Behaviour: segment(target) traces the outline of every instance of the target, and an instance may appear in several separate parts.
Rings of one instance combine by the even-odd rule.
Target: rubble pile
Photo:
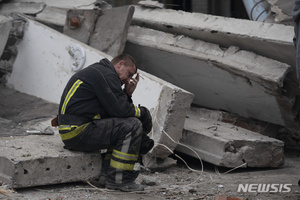
[[[240,166],[245,167],[279,167],[284,165],[284,148],[299,148],[300,137],[297,131],[299,127],[298,117],[300,109],[298,105],[300,91],[296,81],[295,68],[295,51],[292,40],[293,34],[293,26],[271,23],[266,23],[220,17],[198,13],[191,13],[166,9],[161,3],[143,1],[138,5],[112,8],[106,1],[76,1],[71,3],[67,1],[57,3],[39,0],[14,0],[0,4],[0,26],[1,30],[0,53],[0,84],[7,86],[12,86],[17,90],[42,98],[57,104],[66,81],[76,71],[104,57],[110,58],[124,52],[130,54],[136,59],[143,79],[133,98],[135,102],[144,104],[152,112],[154,123],[151,137],[155,140],[156,146],[145,158],[144,163],[151,168],[154,164],[157,169],[160,162],[169,159],[170,151],[160,145],[197,157],[183,146],[188,146],[196,151],[203,160],[218,166],[233,168]],[[1,154],[0,175],[4,174],[7,181],[18,187],[33,186],[32,182],[26,182],[30,173],[19,165],[26,166],[29,162],[46,169],[39,172],[48,174],[52,161],[29,156],[25,159],[12,158],[15,162],[10,161],[10,155]],[[36,185],[54,184],[89,178],[98,175],[94,170],[100,171],[88,163],[96,162],[100,165],[101,160],[97,160],[91,155],[86,162],[85,175],[74,177],[60,177],[58,172],[55,180],[34,181]],[[71,162],[74,155],[79,163],[83,154],[73,155],[50,157],[61,162]],[[213,110],[234,114],[236,118],[230,117],[226,118]],[[22,176],[17,176],[19,172],[2,170],[7,166],[22,171]],[[31,74],[38,74],[42,71],[48,76],[42,80]],[[49,140],[50,148],[57,147],[58,140]],[[209,117],[204,110],[198,111],[197,107],[211,109]],[[17,144],[11,144],[13,151],[20,153]],[[7,148],[5,138],[0,143]],[[9,142],[23,142],[17,139]],[[67,163],[63,168],[69,170]],[[79,57],[74,52],[82,53]],[[145,92],[151,95],[151,100]],[[65,151],[58,150],[59,154]],[[254,122],[254,126],[249,125]]]

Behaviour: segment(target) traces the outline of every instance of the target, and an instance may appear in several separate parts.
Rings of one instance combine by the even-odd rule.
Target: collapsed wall
[[[296,72],[296,51],[293,43],[294,27],[287,25],[272,23],[266,23],[254,21],[216,16],[199,13],[192,13],[167,9],[152,8],[140,6],[135,6],[135,13],[131,24],[139,26],[169,33],[178,38],[186,37],[211,43],[218,45],[222,48],[226,49],[235,46],[242,50],[254,53],[261,56],[285,63],[291,66],[291,72],[286,75],[283,81],[282,92],[278,101],[286,98],[290,102],[288,108],[284,109],[288,112],[293,112],[293,118],[291,128],[295,126],[299,121],[298,117],[299,109],[299,99],[300,92]],[[235,106],[228,101],[228,105],[221,108],[222,110],[229,111],[228,107]],[[155,75],[160,77],[160,72],[155,72]],[[263,68],[269,67],[262,63]],[[206,107],[206,104],[199,105]],[[191,88],[184,88],[188,90]]]
[[[199,13],[192,13],[172,10],[170,9],[148,8],[140,6],[135,6],[135,12],[132,21],[132,25],[136,25],[178,35],[187,36],[194,39],[199,39],[208,42],[220,45],[222,47],[228,48],[231,46],[236,46],[241,49],[256,53],[257,54],[283,62],[295,67],[295,54],[296,52],[293,43],[294,30],[293,26],[289,26],[280,24],[268,23],[239,19],[217,16]]]
[[[291,67],[284,63],[261,56],[235,47],[231,47],[227,49],[222,49],[218,45],[197,40],[188,37],[166,33],[159,31],[136,26],[132,26],[129,31],[125,52],[134,56],[142,69],[180,87],[192,92],[195,96],[193,103],[199,105],[210,108],[220,110],[224,110],[247,117],[257,119],[284,126],[297,127],[298,125],[294,120],[295,116],[291,111],[296,98],[289,98],[283,95],[283,83],[286,76],[290,71]]]

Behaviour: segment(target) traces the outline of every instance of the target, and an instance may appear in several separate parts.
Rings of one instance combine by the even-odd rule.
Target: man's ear
[[[120,60],[119,63],[121,65],[125,65],[124,60]]]
[[[117,63],[117,66],[116,64],[117,69],[120,69],[123,64],[124,66],[124,62],[125,61],[121,60]]]

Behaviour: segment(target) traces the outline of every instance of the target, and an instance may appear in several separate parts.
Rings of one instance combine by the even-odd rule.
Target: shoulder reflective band
[[[78,88],[83,82],[79,79],[72,85],[72,86],[68,92],[66,96],[61,110],[61,114],[65,114],[66,108],[67,105],[69,101],[74,94]]]

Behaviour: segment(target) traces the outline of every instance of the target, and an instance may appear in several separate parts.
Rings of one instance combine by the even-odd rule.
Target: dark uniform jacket
[[[102,59],[101,61],[90,66],[80,71],[73,75],[67,84],[63,92],[59,108],[58,121],[60,133],[65,133],[74,130],[79,126],[88,122],[98,119],[112,117],[117,117],[121,118],[126,117],[140,117],[140,109],[132,103],[131,97],[126,94],[122,89],[122,83],[113,65],[106,59]]]

